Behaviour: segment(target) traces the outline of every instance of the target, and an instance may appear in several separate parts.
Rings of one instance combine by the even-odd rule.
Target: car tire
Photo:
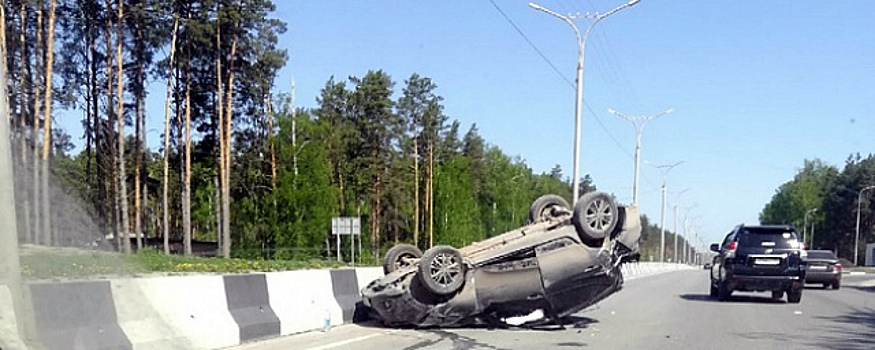
[[[715,298],[718,296],[718,288],[712,283],[710,286],[710,297]]]
[[[418,275],[423,285],[431,292],[438,295],[448,295],[454,293],[460,289],[465,281],[466,267],[463,261],[461,253],[455,248],[448,246],[436,246],[429,249],[425,252],[420,260],[418,268]]]
[[[567,210],[570,206],[566,200],[560,196],[552,194],[548,194],[537,198],[532,204],[529,211],[529,223],[537,223],[546,221],[553,217],[553,208],[557,207],[561,207]]]
[[[608,236],[615,229],[620,218],[620,216],[617,204],[611,196],[604,192],[589,192],[582,197],[575,206],[572,218],[572,222],[577,232],[585,242],[598,242]]]
[[[409,244],[397,244],[388,250],[384,258],[383,267],[384,274],[388,274],[401,268],[411,264],[405,261],[409,259],[417,259],[421,258],[423,254],[419,248]]]
[[[835,290],[839,290],[840,288],[841,283],[840,280],[837,280],[832,283],[832,288]]]
[[[775,300],[779,300],[783,298],[784,292],[783,290],[779,291],[772,291],[772,299]]]
[[[795,303],[793,304],[800,303],[801,301],[802,295],[802,291],[801,289],[797,291],[795,291],[791,290],[787,292],[787,298],[789,303]]]

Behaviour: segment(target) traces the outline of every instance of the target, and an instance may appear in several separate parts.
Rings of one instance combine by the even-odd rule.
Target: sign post
[[[342,261],[341,244],[341,235],[350,235],[350,246],[352,250],[351,255],[351,260],[354,267],[355,265],[355,236],[359,236],[358,240],[359,242],[359,253],[361,256],[361,229],[360,218],[356,217],[334,217],[332,220],[332,234],[336,236],[337,261]]]

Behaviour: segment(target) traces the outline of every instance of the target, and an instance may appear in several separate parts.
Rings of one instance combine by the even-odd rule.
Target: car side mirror
[[[710,250],[715,252],[719,252],[720,250],[720,246],[718,245],[720,244],[714,243],[710,245]]]

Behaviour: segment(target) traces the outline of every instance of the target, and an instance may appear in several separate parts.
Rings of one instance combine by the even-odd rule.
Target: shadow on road
[[[866,292],[875,293],[875,286],[844,286],[847,288],[851,288]]]
[[[729,297],[728,302],[757,303],[760,304],[781,304],[786,302],[783,300],[777,300],[771,299],[770,295],[766,294],[761,295],[742,294],[740,295],[736,294]],[[719,303],[719,301],[707,294],[681,294],[680,298],[688,301],[709,302]]]
[[[824,325],[824,329],[828,331],[829,335],[818,339],[813,345],[823,349],[838,349],[857,350],[872,349],[875,342],[875,309],[867,308],[869,309],[855,309],[850,312],[843,315],[832,317],[818,317]]]

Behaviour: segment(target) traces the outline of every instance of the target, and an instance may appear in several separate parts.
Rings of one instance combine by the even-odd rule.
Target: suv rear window
[[[757,247],[780,248],[793,249],[798,248],[798,244],[795,232],[791,230],[778,229],[752,228],[745,228],[742,234],[739,235],[738,244],[742,247]]]

